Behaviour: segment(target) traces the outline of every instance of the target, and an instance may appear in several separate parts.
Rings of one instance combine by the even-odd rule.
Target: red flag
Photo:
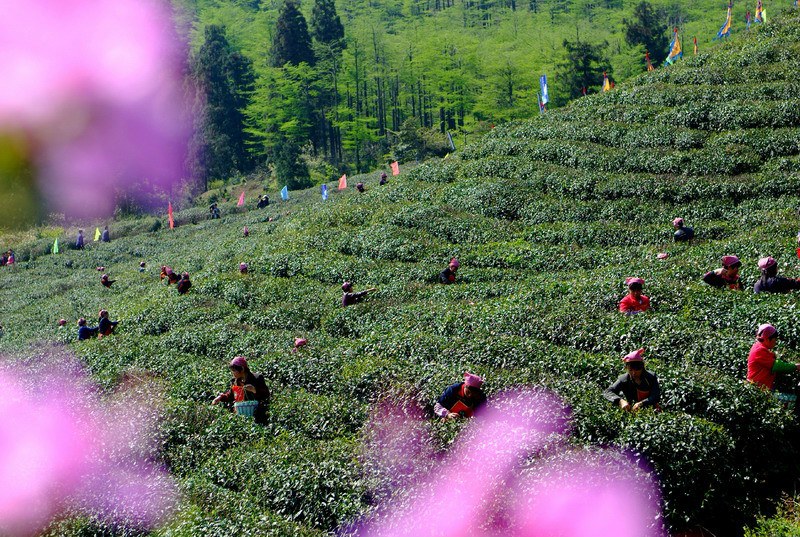
[[[245,196],[245,192],[243,191],[241,195],[237,204],[237,206],[242,206],[244,203]]]
[[[340,179],[338,188],[341,190],[342,189],[346,189],[347,187],[347,178],[345,173]]]
[[[392,174],[394,176],[399,175],[399,165],[397,161],[396,161],[391,164]]]
[[[698,48],[697,43],[697,39],[695,36],[694,41],[694,54],[695,56],[698,55]]]
[[[173,210],[171,203],[172,202],[169,202],[168,211],[170,229],[174,229]]]

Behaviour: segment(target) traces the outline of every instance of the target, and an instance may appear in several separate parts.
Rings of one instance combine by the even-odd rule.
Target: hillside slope
[[[757,258],[771,254],[788,275],[800,275],[794,248],[800,202],[800,9],[702,56],[639,77],[609,93],[580,100],[541,119],[498,126],[489,136],[446,160],[424,164],[381,187],[373,176],[364,179],[368,192],[336,192],[324,203],[313,189],[259,211],[240,212],[224,204],[222,221],[206,221],[200,208],[178,214],[178,228],[150,231],[155,219],[125,222],[125,236],[80,252],[46,255],[47,239],[19,249],[23,262],[0,271],[3,334],[0,351],[17,352],[28,342],[59,341],[85,360],[97,380],[110,389],[125,371],[146,370],[166,379],[168,405],[163,426],[164,456],[186,493],[178,518],[157,535],[235,535],[245,522],[258,535],[315,535],[330,531],[368,508],[377,486],[359,464],[362,426],[376,397],[402,390],[427,405],[466,369],[486,377],[489,394],[520,383],[545,385],[560,393],[573,408],[576,445],[619,445],[649,459],[662,481],[666,521],[674,530],[700,523],[732,536],[780,489],[790,490],[797,476],[797,421],[770,399],[744,382],[747,354],[757,324],[771,321],[781,333],[779,353],[790,360],[800,349],[797,297],[753,295]],[[270,427],[255,427],[207,404],[227,383],[226,361],[243,354],[267,377],[274,393]],[[644,346],[649,367],[661,380],[664,412],[627,415],[608,405],[600,393],[621,372],[620,355]],[[740,256],[747,292],[719,292],[700,280],[726,253]],[[73,323],[78,316],[91,317],[102,307],[123,321],[116,336],[76,344]],[[626,276],[642,276],[654,311],[627,319],[616,312]],[[157,267],[163,264],[191,272],[195,286],[186,297],[158,283]],[[362,304],[342,309],[340,283],[380,289]],[[694,246],[672,244],[670,221],[682,215],[699,235]],[[438,286],[437,275],[453,255],[462,262],[457,285]],[[95,527],[93,522],[72,519],[54,526],[53,534],[81,535]],[[440,447],[445,449],[462,424],[431,424]],[[111,290],[100,287],[95,267],[103,265],[118,282]],[[299,335],[310,341],[297,355],[288,352]],[[251,265],[249,276],[237,273],[241,260]],[[55,327],[62,316],[71,322],[68,330]],[[146,273],[136,270],[140,259],[149,263]]]

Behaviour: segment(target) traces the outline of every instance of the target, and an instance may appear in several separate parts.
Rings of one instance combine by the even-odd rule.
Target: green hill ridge
[[[736,534],[797,478],[797,420],[743,380],[756,325],[770,321],[780,332],[778,355],[796,361],[800,350],[800,317],[796,295],[753,295],[757,258],[773,255],[786,275],[800,276],[795,247],[800,201],[800,10],[796,10],[702,55],[617,85],[614,91],[581,99],[535,120],[506,124],[447,159],[424,163],[379,187],[376,174],[360,177],[368,191],[336,191],[323,203],[317,189],[290,193],[291,200],[244,212],[223,202],[223,220],[206,220],[203,208],[176,212],[178,227],[169,231],[153,217],[119,222],[111,227],[113,242],[46,256],[52,238],[17,247],[20,264],[0,269],[1,352],[17,354],[32,342],[55,341],[80,356],[100,383],[111,390],[125,371],[148,371],[163,379],[167,404],[162,430],[164,458],[180,482],[184,497],[177,518],[155,535],[236,535],[244,524],[258,535],[322,535],[366,511],[380,486],[359,461],[362,427],[377,397],[403,391],[425,406],[467,369],[486,378],[489,395],[519,384],[543,385],[559,393],[572,408],[575,446],[616,445],[648,459],[661,479],[665,520],[673,531],[701,523],[726,535]],[[208,404],[227,384],[226,362],[240,354],[267,377],[273,396],[270,426],[260,428]],[[620,357],[640,346],[662,385],[664,413],[624,414],[603,399],[600,392],[622,371]],[[700,280],[726,253],[740,256],[746,292],[715,291]],[[121,320],[118,335],[100,340],[75,343],[74,319],[93,316],[102,307]],[[627,276],[642,276],[654,311],[624,318],[616,310]],[[190,272],[195,286],[186,297],[158,283],[159,265]],[[52,535],[83,535],[99,530],[97,522],[72,518],[53,525]],[[362,304],[342,309],[340,283],[379,289]],[[672,243],[671,219],[682,215],[699,236],[693,246]],[[447,450],[463,423],[430,424],[438,448]],[[438,273],[453,255],[462,262],[457,285],[437,285]],[[110,290],[99,285],[98,265],[119,281]],[[309,339],[300,353],[290,353],[295,336]],[[237,273],[240,261],[251,266],[248,276]],[[61,317],[70,320],[67,329],[55,326]],[[798,383],[786,377],[778,389]]]

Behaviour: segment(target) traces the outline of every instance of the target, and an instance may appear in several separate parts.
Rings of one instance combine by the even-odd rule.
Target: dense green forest
[[[278,1],[242,0],[175,0],[180,31],[192,42],[188,69],[197,91],[193,173],[205,188],[210,181],[256,172],[292,189],[331,180],[344,172],[363,172],[395,160],[408,161],[432,155],[443,156],[451,150],[444,133],[450,130],[458,147],[498,123],[538,115],[539,75],[547,74],[550,84],[551,105],[560,105],[586,92],[599,92],[604,72],[617,81],[645,71],[645,48],[659,67],[666,55],[673,27],[678,27],[686,57],[691,56],[695,37],[701,52],[713,46],[712,40],[725,18],[726,1],[712,0],[689,1],[655,0],[646,5],[630,0],[355,0],[334,4],[333,0]],[[745,32],[745,13],[756,9],[754,4],[734,4],[732,33]],[[764,3],[770,17],[791,6],[790,0]]]

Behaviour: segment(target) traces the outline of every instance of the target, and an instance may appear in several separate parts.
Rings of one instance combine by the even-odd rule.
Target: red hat
[[[300,347],[304,346],[307,342],[307,340],[303,338],[295,338],[295,344],[294,342],[295,347]]]
[[[761,258],[758,262],[758,267],[762,270],[766,270],[774,265],[776,265],[776,261],[774,258],[770,257],[764,257],[766,258]]]
[[[760,325],[757,330],[757,338],[764,338],[768,339],[772,337],[777,334],[777,330],[773,325],[764,323]]]
[[[678,217],[673,220],[673,225],[677,227],[682,225],[684,224],[684,220],[682,217]]]
[[[467,372],[464,373],[465,378],[464,383],[467,386],[477,388],[481,388],[484,381],[481,377]]]
[[[248,368],[248,364],[247,360],[243,357],[239,356],[237,356],[230,362],[230,366],[241,367],[243,367]]]
[[[643,286],[644,282],[645,281],[641,278],[635,277],[628,277],[630,278],[626,278],[625,283],[626,286],[631,286],[629,285],[637,283]]]
[[[622,358],[623,362],[643,361],[642,355],[645,349],[641,348],[637,350],[632,352],[631,352]]]
[[[740,262],[740,261],[738,257],[731,255],[727,255],[722,257],[722,263],[723,267],[729,267]]]

